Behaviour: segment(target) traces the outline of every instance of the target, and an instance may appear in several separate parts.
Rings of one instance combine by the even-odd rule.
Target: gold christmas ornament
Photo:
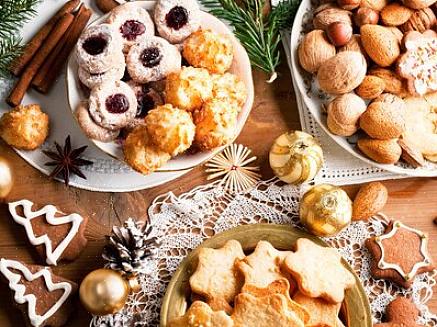
[[[133,278],[128,280],[124,279],[120,273],[110,269],[98,269],[86,275],[80,286],[79,293],[81,302],[85,309],[92,314],[97,315],[102,315],[113,314],[121,310],[124,306],[130,292],[138,287],[138,282],[136,278]]]
[[[339,232],[351,222],[352,216],[352,202],[346,192],[339,187],[328,184],[321,184],[313,187],[305,193],[300,203],[300,220],[307,230],[313,234],[319,236],[331,236],[336,234]]]
[[[291,131],[281,135],[274,141],[269,154],[269,159],[270,165],[275,175],[284,182],[291,184],[300,184],[312,180],[320,170],[324,163],[323,156],[323,152],[321,147],[317,140],[311,135],[301,131]]]
[[[13,185],[13,181],[11,168],[8,162],[5,158],[1,157],[0,158],[0,199],[4,198],[9,194],[11,190]]]

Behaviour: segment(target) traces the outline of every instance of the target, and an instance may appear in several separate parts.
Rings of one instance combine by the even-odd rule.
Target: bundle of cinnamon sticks
[[[56,13],[33,37],[26,45],[22,54],[11,64],[11,72],[19,78],[6,101],[9,105],[14,106],[21,104],[23,97],[30,86],[43,93],[47,93],[61,72],[63,65],[67,62],[68,58],[83,30],[86,26],[92,14],[91,10],[87,8],[77,0],[70,0],[63,5]]]

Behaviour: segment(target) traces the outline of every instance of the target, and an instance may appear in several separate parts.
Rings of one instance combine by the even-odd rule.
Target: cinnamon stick
[[[29,63],[7,99],[6,102],[12,106],[16,106],[20,104],[33,78],[44,61],[55,47],[74,19],[73,15],[68,13],[63,15],[58,21],[49,35],[35,55]]]
[[[64,44],[59,52],[50,63],[44,64],[44,68],[41,68],[38,79],[34,81],[33,86],[39,91],[46,94],[62,71],[62,67],[68,60],[69,56],[76,44],[82,32],[86,26],[92,14],[91,10],[83,6],[82,6],[76,16],[68,32]]]
[[[97,7],[105,14],[121,4],[114,0],[96,0],[95,2]]]
[[[72,12],[77,7],[81,0],[70,0],[61,7],[58,11],[33,37],[26,45],[23,51],[22,55],[16,58],[11,65],[10,70],[14,76],[19,76],[25,67],[30,61],[46,39],[60,18],[64,15]]]

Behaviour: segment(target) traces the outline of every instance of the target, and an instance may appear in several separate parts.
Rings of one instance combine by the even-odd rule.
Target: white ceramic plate
[[[248,93],[248,98],[238,117],[236,137],[240,133],[247,119],[253,105],[254,93],[253,82],[250,63],[248,56],[245,50],[233,35],[227,26],[217,18],[205,12],[201,12],[201,26],[223,34],[229,35],[233,41],[234,49],[234,60],[230,72],[236,75],[245,83]],[[183,154],[172,159],[164,166],[157,171],[176,171],[189,169],[197,166],[203,162],[209,159],[225,147],[221,147],[211,151],[199,152],[195,154]],[[81,88],[77,74],[78,66],[74,53],[69,58],[67,73],[67,79],[68,99],[72,113],[80,102],[86,99],[85,95]],[[124,159],[121,145],[116,142],[111,142],[107,143],[91,140],[94,144],[109,155],[123,161]],[[136,1],[137,4],[150,11],[154,8],[154,2],[146,1]],[[108,15],[105,15],[92,23],[91,25],[102,23]]]
[[[323,129],[333,140],[347,151],[356,157],[367,163],[394,173],[423,177],[433,177],[437,176],[437,165],[430,162],[424,167],[416,168],[404,163],[399,163],[394,165],[380,164],[368,158],[362,154],[356,146],[357,137],[343,137],[332,134],[327,127],[326,116],[323,112],[322,105],[325,101],[324,96],[314,81],[312,81],[308,73],[304,72],[299,63],[297,55],[297,50],[300,39],[306,31],[303,30],[308,25],[307,23],[311,17],[311,13],[314,9],[310,0],[303,0],[296,15],[291,34],[291,47],[292,71],[298,88],[303,98],[305,104],[318,123]]]

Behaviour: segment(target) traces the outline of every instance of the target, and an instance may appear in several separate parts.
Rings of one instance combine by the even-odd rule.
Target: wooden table
[[[71,188],[65,188],[62,183],[51,181],[29,165],[4,144],[0,140],[0,154],[6,157],[13,165],[15,177],[15,186],[8,200],[29,199],[41,203],[54,204],[69,210],[76,211],[89,216],[90,220],[86,233],[89,240],[88,246],[78,260],[72,263],[56,267],[52,269],[63,276],[79,283],[88,272],[102,266],[101,252],[105,242],[104,236],[109,233],[113,225],[119,225],[129,217],[147,218],[147,209],[152,200],[158,195],[170,191],[180,194],[206,182],[203,168],[199,167],[182,177],[165,185],[142,191],[126,193],[97,193]],[[249,146],[258,157],[258,163],[262,168],[262,174],[265,179],[273,177],[268,162],[268,151],[275,137],[288,130],[300,128],[298,113],[290,79],[288,68],[285,63],[279,68],[280,76],[274,84],[267,84],[265,74],[254,70],[255,91],[256,97],[252,112],[237,142]],[[437,179],[417,179],[411,179],[385,182],[390,194],[389,202],[384,212],[430,234],[430,249],[437,261],[437,227],[432,221],[437,215]],[[28,243],[22,229],[13,224],[7,212],[6,205],[0,203],[0,257],[16,259],[29,263],[41,263],[32,247]],[[3,296],[9,289],[2,283],[0,289],[0,327],[24,326],[20,313],[11,304],[9,296]],[[88,326],[89,317],[83,309],[78,312],[67,326],[81,327]],[[429,304],[432,311],[437,313],[437,294]],[[346,187],[352,196],[356,191],[358,186]]]

